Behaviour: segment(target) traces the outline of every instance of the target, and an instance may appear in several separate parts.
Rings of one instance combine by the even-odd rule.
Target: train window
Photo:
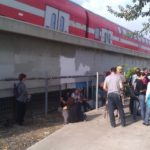
[[[138,40],[138,39],[137,35],[134,35],[134,39],[137,40]]]
[[[124,28],[123,31],[123,33],[126,37],[127,32]]]
[[[101,29],[97,28],[95,30],[95,39],[100,39],[100,30]]]
[[[140,37],[138,37],[139,42],[142,42],[142,38]]]
[[[64,27],[65,19],[62,15],[60,18],[60,23],[59,30],[62,32],[64,32]]]
[[[107,29],[102,28],[101,35],[101,41],[107,44],[112,44],[113,32]]]
[[[108,41],[110,45],[111,43],[111,35],[112,34],[108,33]]]
[[[146,41],[147,46],[149,42],[147,38]]]
[[[121,35],[122,32],[120,27],[118,27],[118,31]]]
[[[54,30],[55,30],[56,24],[56,14],[54,12],[51,16],[50,28]]]
[[[142,40],[143,44],[145,41],[145,39],[143,37]]]
[[[105,32],[104,37],[104,42],[108,44],[111,44],[111,34],[109,32]]]
[[[104,36],[104,43],[107,43],[107,33],[105,31]]]

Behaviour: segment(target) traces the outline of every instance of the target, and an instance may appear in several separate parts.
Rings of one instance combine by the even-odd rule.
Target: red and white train
[[[62,32],[67,32],[67,33],[87,38],[92,39],[103,42],[107,44],[111,44],[122,47],[130,49],[135,51],[142,52],[146,54],[150,54],[150,40],[149,40],[145,38],[141,38],[131,37],[127,36],[131,31],[108,20],[100,16],[95,14],[88,10],[83,8],[80,6],[68,0],[0,0],[0,15],[20,20],[37,25],[42,26],[49,29],[56,30]]]

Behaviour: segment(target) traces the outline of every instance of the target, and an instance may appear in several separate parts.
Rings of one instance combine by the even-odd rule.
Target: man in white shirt
[[[111,126],[114,127],[116,126],[114,113],[115,107],[116,109],[116,106],[119,111],[120,116],[121,120],[121,124],[124,128],[125,124],[125,116],[122,103],[121,98],[121,91],[123,88],[122,79],[121,81],[120,75],[119,77],[116,73],[116,68],[111,68],[111,74],[105,78],[104,85],[103,87],[106,92],[107,90],[108,100],[108,108],[110,120]]]

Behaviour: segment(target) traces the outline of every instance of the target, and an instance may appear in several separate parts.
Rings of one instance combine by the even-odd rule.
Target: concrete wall
[[[150,56],[146,56],[142,53],[140,54],[130,50],[124,49],[110,45],[106,45],[102,43],[61,33],[52,31],[46,29],[21,22],[16,21],[11,19],[0,17],[0,79],[13,78],[17,77],[19,73],[24,72],[30,77],[38,78],[47,76],[68,76],[94,74],[98,71],[101,73],[109,69],[113,66],[127,64],[130,66],[147,67],[150,62]],[[0,97],[12,96],[13,81],[0,81]],[[34,80],[30,81],[27,81],[28,86],[32,89],[32,92],[41,92],[45,84],[44,80]],[[60,80],[50,81],[50,84],[59,84],[67,81]],[[73,82],[76,80],[72,80],[69,82]]]

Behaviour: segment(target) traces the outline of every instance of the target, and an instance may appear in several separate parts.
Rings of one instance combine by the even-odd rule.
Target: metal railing
[[[61,92],[67,89],[70,90],[71,93],[73,89],[78,88],[83,88],[86,92],[85,91],[85,96],[89,99],[93,99],[94,91],[95,86],[96,88],[96,75],[88,75],[86,76],[62,76],[58,77],[58,76],[37,78],[28,78],[27,81],[27,86],[29,90],[29,91],[32,95],[31,102],[27,106],[31,108],[28,111],[32,112],[32,116],[33,115],[45,114],[45,116],[50,112],[58,109],[60,100]],[[0,98],[0,120],[2,120],[6,118],[14,118],[15,114],[15,100],[13,96],[13,94],[10,94],[10,96]],[[0,79],[0,82],[6,83],[11,83],[8,87],[2,88],[1,87],[0,92],[3,92],[5,89],[5,92],[9,91],[8,93],[13,93],[13,82],[17,82],[17,78],[9,78],[5,79]],[[104,80],[104,76],[103,75],[99,75],[99,82],[103,81]],[[38,85],[37,81],[38,82],[40,83]],[[35,84],[34,86],[32,85]]]

